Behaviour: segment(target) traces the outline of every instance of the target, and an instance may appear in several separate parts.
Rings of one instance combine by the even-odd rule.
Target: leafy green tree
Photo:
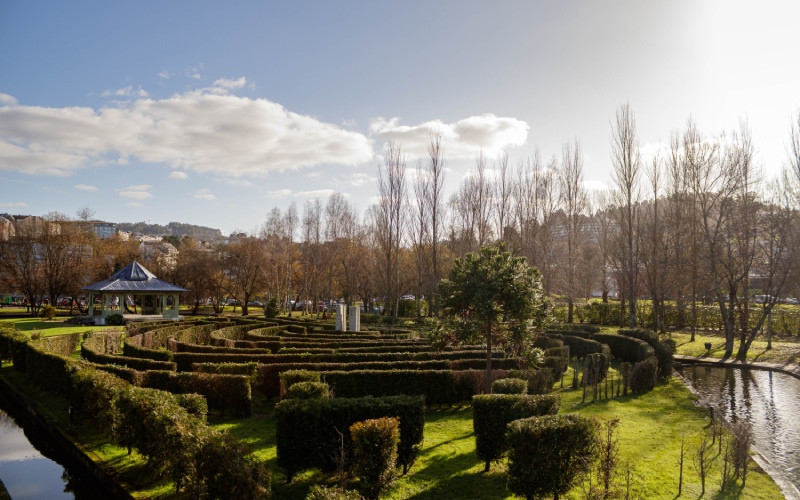
[[[444,312],[455,317],[469,329],[478,332],[486,343],[486,392],[491,393],[492,350],[496,342],[502,342],[505,333],[528,327],[531,323],[541,325],[547,313],[549,303],[544,294],[541,275],[537,268],[528,266],[525,258],[513,255],[502,244],[483,247],[479,253],[470,253],[463,257],[455,260],[448,279],[440,282],[439,291]]]

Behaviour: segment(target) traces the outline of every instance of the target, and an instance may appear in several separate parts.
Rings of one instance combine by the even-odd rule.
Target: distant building
[[[100,221],[91,221],[91,229],[94,234],[100,239],[107,239],[111,238],[115,235],[117,231],[115,223],[106,222]]]

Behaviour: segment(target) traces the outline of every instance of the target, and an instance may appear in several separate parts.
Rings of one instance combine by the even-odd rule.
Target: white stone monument
[[[360,332],[360,306],[351,306],[349,309],[349,316],[350,314],[349,323],[349,330],[355,332]]]
[[[336,331],[346,331],[346,304],[336,304]]]

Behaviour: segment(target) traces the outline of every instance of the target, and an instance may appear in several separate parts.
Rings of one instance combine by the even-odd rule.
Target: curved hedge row
[[[178,368],[175,362],[157,361],[149,359],[135,357],[106,354],[95,351],[92,344],[98,345],[96,341],[92,343],[84,341],[81,350],[81,356],[85,359],[91,362],[101,364],[113,364],[127,367],[142,371],[145,370],[163,370],[174,371]]]
[[[44,342],[29,340],[26,335],[0,330],[0,356],[13,358],[15,369],[24,373],[34,381],[59,394],[68,396],[78,418],[85,417],[96,429],[123,446],[136,449],[146,458],[151,469],[168,477],[174,481],[178,490],[183,489],[192,497],[220,497],[224,495],[247,498],[262,498],[269,495],[270,482],[266,470],[261,463],[255,460],[244,445],[207,426],[203,418],[203,403],[194,395],[177,396],[158,390],[135,387],[114,375],[97,370],[74,359],[46,351],[46,347],[55,347],[58,352],[63,352],[73,340]]]
[[[649,357],[654,356],[654,350],[647,342],[635,338],[612,334],[594,334],[593,339],[609,346],[612,355],[618,359],[634,363],[645,360]]]

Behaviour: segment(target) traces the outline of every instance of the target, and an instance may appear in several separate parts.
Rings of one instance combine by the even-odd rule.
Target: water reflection
[[[63,466],[47,457],[56,455],[55,450],[50,449],[46,439],[33,435],[28,436],[12,416],[0,408],[0,477],[12,499],[60,499],[89,498],[92,494],[74,492],[86,488],[79,485],[78,478],[71,476]]]
[[[692,365],[683,367],[679,370],[695,388],[705,401],[724,413],[729,422],[744,419],[753,426],[755,447],[796,486],[800,488],[800,421],[795,414],[800,407],[800,380],[785,374],[767,371],[716,367],[707,365]]]

